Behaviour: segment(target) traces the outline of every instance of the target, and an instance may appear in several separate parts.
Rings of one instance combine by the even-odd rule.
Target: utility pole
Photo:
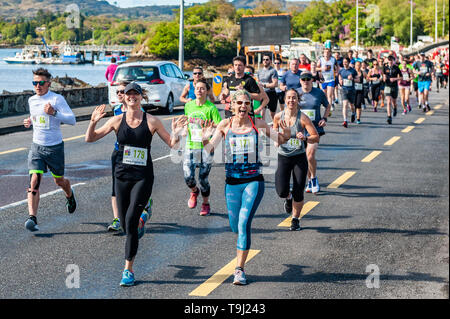
[[[413,42],[413,2],[414,1],[410,0],[410,5],[411,3],[410,10],[410,47],[412,50]]]
[[[443,13],[442,18],[443,16],[442,29],[442,36],[444,39],[445,35],[445,1],[447,0],[443,0]]]
[[[437,31],[438,33],[438,15],[437,4],[437,0],[435,0],[435,43],[437,43],[438,36]]]
[[[358,43],[359,38],[358,36],[359,30],[359,11],[358,4],[359,6],[358,0],[356,0],[356,49],[358,52],[359,42]]]
[[[184,66],[184,0],[180,0],[180,11],[179,40],[179,67],[181,71],[182,72],[183,72]]]

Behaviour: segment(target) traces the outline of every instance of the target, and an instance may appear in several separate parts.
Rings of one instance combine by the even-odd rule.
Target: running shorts
[[[50,146],[44,146],[32,143],[31,148],[28,155],[28,165],[29,173],[46,173],[49,169],[53,177],[60,177],[64,176],[65,167],[64,146],[64,142],[60,142],[62,143],[56,145]]]
[[[418,81],[418,91],[421,93],[425,91],[426,90],[428,91],[429,90],[431,85],[431,81]]]

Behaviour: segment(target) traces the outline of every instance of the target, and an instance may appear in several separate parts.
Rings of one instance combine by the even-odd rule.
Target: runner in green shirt
[[[210,215],[210,206],[209,202],[210,186],[208,178],[212,165],[213,154],[204,151],[202,141],[202,124],[206,121],[210,120],[217,124],[222,120],[218,110],[214,104],[207,99],[207,94],[209,87],[205,79],[201,79],[195,85],[195,91],[196,99],[185,104],[185,114],[188,118],[186,145],[183,164],[184,178],[187,185],[191,190],[190,197],[188,201],[188,207],[192,209],[197,206],[197,197],[201,191],[203,202],[200,215],[205,216]],[[197,166],[199,169],[199,187],[197,187],[195,173]]]

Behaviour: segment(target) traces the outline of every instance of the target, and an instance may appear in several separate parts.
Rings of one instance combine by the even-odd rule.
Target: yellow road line
[[[301,211],[299,218],[300,219],[304,216],[316,206],[320,203],[317,201],[309,201],[305,203]],[[277,226],[279,227],[290,227],[291,223],[291,217],[288,217],[282,222]]]
[[[208,279],[189,294],[189,296],[202,296],[204,297],[208,295],[215,289],[220,285],[229,277],[233,274],[236,266],[237,259],[235,257],[234,259]],[[254,250],[250,249],[247,257],[246,264],[250,260],[260,252],[260,250]]]
[[[438,106],[437,104],[434,108],[434,109],[439,110],[442,106],[440,103]]]
[[[362,158],[361,162],[368,162],[366,163],[370,162],[376,157],[382,153],[382,151],[374,151],[372,152],[367,156],[363,159]]]
[[[11,153],[21,151],[26,150],[26,148],[18,148],[10,150],[0,152],[0,155]]]
[[[407,126],[406,128],[401,131],[401,132],[406,133],[410,132],[411,131],[416,127],[414,126]]]
[[[386,146],[390,146],[394,144],[396,142],[402,137],[398,136],[395,136],[393,137],[383,144]]]
[[[353,176],[356,172],[352,171],[347,171],[349,172],[346,172],[339,177],[333,182],[329,185],[328,186],[327,188],[337,188],[344,183]]]
[[[431,110],[425,113],[426,115],[430,115],[434,114],[435,111],[433,110]]]
[[[413,123],[417,124],[421,124],[424,120],[425,121],[426,118],[422,117],[418,119]]]
[[[63,140],[64,142],[73,140],[81,138],[83,138],[86,136],[84,135],[81,135],[72,137],[64,139]]]

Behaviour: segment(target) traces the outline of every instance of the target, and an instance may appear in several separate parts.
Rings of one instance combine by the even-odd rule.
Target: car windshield
[[[116,72],[114,77],[114,81],[118,82],[125,81],[149,82],[155,79],[159,79],[159,74],[157,66],[128,66],[126,67],[119,67]]]

